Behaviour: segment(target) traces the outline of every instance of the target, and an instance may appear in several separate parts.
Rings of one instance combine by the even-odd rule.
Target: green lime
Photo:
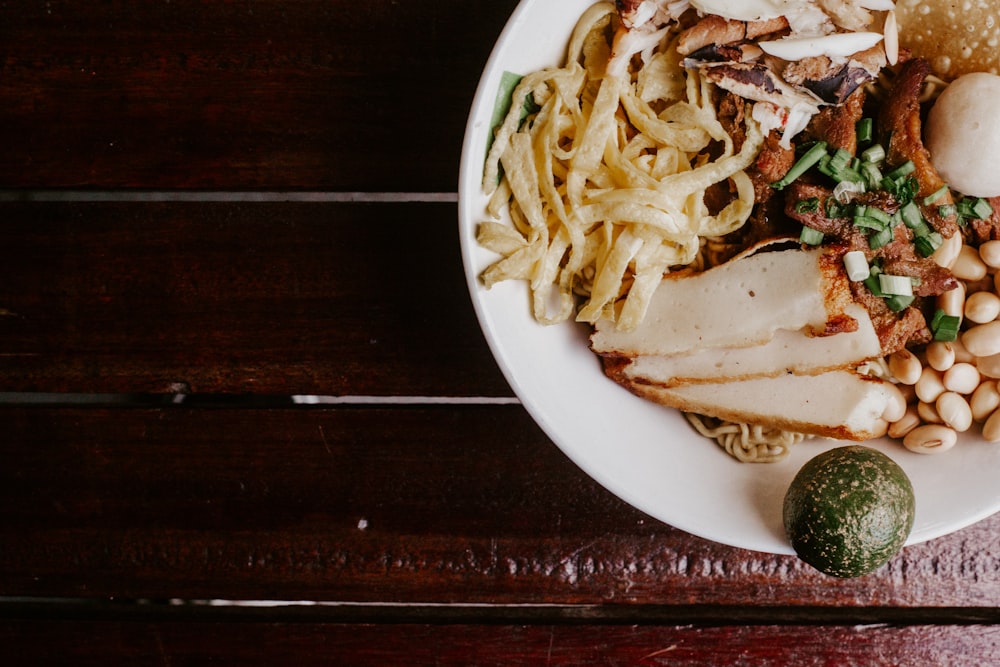
[[[783,505],[783,521],[786,535],[800,558],[822,572],[839,577],[855,577],[870,573],[884,564],[902,548],[912,528],[915,508],[915,498],[910,480],[900,466],[880,451],[860,444],[835,448],[815,456],[800,469],[787,490]]]

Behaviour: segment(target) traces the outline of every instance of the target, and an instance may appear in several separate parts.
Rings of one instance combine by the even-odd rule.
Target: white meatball
[[[930,153],[931,161],[943,178],[954,190],[969,196],[988,197],[1000,195],[1000,102],[1000,76],[986,73],[970,73],[957,78],[941,94],[929,112],[925,130],[925,144]]]

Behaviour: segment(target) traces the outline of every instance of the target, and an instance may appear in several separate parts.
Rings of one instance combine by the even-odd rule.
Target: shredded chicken
[[[759,21],[742,21],[728,20],[712,14],[699,20],[696,24],[682,32],[678,41],[678,52],[682,55],[689,55],[709,45],[728,45],[758,38],[765,35],[771,35],[788,29],[788,21],[783,17]]]
[[[850,30],[868,26],[872,15],[856,4],[843,0],[797,6],[790,15],[748,21],[736,20],[714,15],[698,15],[693,20],[687,0],[616,0],[620,23],[614,37],[608,71],[610,76],[623,76],[635,55],[648,53],[661,42],[670,26],[695,21],[679,35],[677,50],[684,58],[685,67],[698,68],[706,78],[719,87],[758,104],[752,116],[766,131],[779,130],[781,146],[788,150],[792,141],[826,105],[841,105],[858,88],[875,77],[887,60],[884,47],[880,45],[855,54],[847,61],[823,56],[803,57],[791,62],[765,55],[756,41],[798,35],[801,31],[831,33],[834,25]]]

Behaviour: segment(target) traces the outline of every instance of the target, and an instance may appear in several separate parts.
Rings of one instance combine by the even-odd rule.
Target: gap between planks
[[[457,192],[338,192],[316,191],[194,191],[128,190],[62,190],[0,190],[0,203],[21,202],[77,202],[82,203],[105,202],[215,202],[260,203],[283,202],[326,203],[458,203]],[[239,404],[240,398],[194,397],[180,394],[171,396],[138,396],[127,394],[77,394],[0,392],[0,405],[131,405],[157,403],[191,403],[192,399]],[[496,397],[402,396],[319,396],[297,395],[288,397],[274,397],[274,402],[290,402],[296,405],[489,405],[520,404],[516,398]]]
[[[49,407],[72,406],[91,406],[124,407],[128,406],[151,407],[166,405],[233,407],[331,406],[339,405],[354,406],[394,406],[455,405],[518,405],[522,402],[515,397],[473,396],[428,396],[332,395],[254,396],[197,394],[113,394],[9,392],[0,392],[0,406],[42,406]]]
[[[21,597],[0,596],[0,619],[87,620],[169,620],[301,622],[424,624],[459,624],[482,623],[529,625],[646,625],[691,626],[843,626],[866,627],[891,626],[968,626],[1000,624],[1000,609],[985,607],[967,608],[939,607],[840,607],[778,606],[756,607],[688,604],[492,604],[415,602],[411,603],[346,601],[183,599],[116,599]]]
[[[104,202],[234,202],[257,203],[284,202],[328,203],[455,203],[459,200],[457,192],[337,192],[315,191],[191,191],[89,190],[0,190],[0,203],[21,202],[77,202],[81,203]]]

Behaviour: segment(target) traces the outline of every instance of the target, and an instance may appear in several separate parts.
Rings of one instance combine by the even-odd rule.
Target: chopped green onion
[[[816,246],[822,244],[824,237],[823,233],[808,226],[803,226],[800,235],[800,242],[807,245]]]
[[[913,284],[909,276],[902,276],[882,273],[878,277],[879,279],[880,289],[884,294],[888,295],[913,296]]]
[[[942,205],[938,207],[938,214],[943,218],[947,218],[953,216],[957,214],[957,206],[951,204],[946,205]]]
[[[987,200],[981,198],[971,199],[966,198],[959,202],[957,206],[957,214],[965,218],[986,219],[993,213],[993,209]]]
[[[831,157],[831,167],[835,169],[842,169],[848,166],[851,160],[852,156],[850,152],[843,148],[838,148]]]
[[[915,178],[911,177],[893,178],[887,175],[881,181],[882,188],[894,196],[901,204],[911,200],[919,189],[919,185]]]
[[[852,167],[852,157],[849,152],[841,148],[832,155],[821,156],[816,165],[819,172],[838,182],[843,182],[845,181],[863,183],[864,179],[860,173]]]
[[[827,155],[821,158],[817,163],[817,169],[819,172],[836,180],[837,169],[835,167],[832,157]]]
[[[894,227],[886,227],[868,238],[869,247],[874,250],[882,247],[893,241],[894,237]]]
[[[862,151],[861,156],[862,161],[873,164],[881,163],[885,159],[886,155],[884,147],[880,144],[875,144]]]
[[[960,225],[966,225],[968,219],[985,219],[990,217],[993,213],[993,209],[988,200],[980,198],[972,198],[968,197],[959,201],[954,208],[954,212],[958,217],[958,221]]]
[[[874,125],[872,117],[866,117],[859,120],[856,125],[856,137],[859,144],[866,144],[873,140],[874,132]]]
[[[845,182],[845,181],[862,184],[866,181],[859,171],[850,167],[846,167],[838,171],[836,175],[837,182]]]
[[[860,166],[859,172],[864,179],[869,190],[876,190],[883,180],[883,176],[877,165],[871,162],[863,161]]]
[[[833,196],[837,201],[850,201],[850,194],[859,194],[866,191],[866,184],[862,182],[843,180],[834,185]]]
[[[771,187],[779,190],[785,187],[805,173],[822,158],[827,155],[827,144],[823,141],[818,141],[811,147],[796,161],[783,178],[771,184]]]
[[[873,218],[886,225],[892,222],[892,217],[884,211],[876,207],[868,206],[865,213],[866,216]]]
[[[901,164],[887,174],[885,177],[893,181],[897,181],[910,174],[915,171],[915,164],[910,160],[908,160]]]
[[[973,207],[973,211],[977,214],[980,219],[985,219],[993,214],[993,209],[989,201],[979,197]]]
[[[915,296],[911,295],[890,295],[885,298],[886,305],[894,312],[900,312],[915,301]]]
[[[931,232],[928,234],[915,237],[913,242],[916,250],[921,257],[930,257],[943,243],[943,237],[937,232]]]
[[[913,233],[915,238],[920,238],[925,237],[932,233],[931,229],[925,222],[921,221],[921,223],[915,227],[912,228]]]
[[[885,295],[881,290],[878,277],[882,272],[882,268],[877,258],[869,268],[870,276],[863,281],[866,287],[870,290],[872,294],[878,297],[884,297]]]
[[[864,229],[874,230],[872,231],[880,232],[886,228],[887,224],[874,217],[866,215],[855,215],[852,219],[854,226]]]
[[[900,213],[903,221],[908,227],[912,229],[920,227],[923,223],[923,219],[920,211],[918,207],[913,201],[910,201],[900,208]]]
[[[947,342],[956,340],[961,323],[961,319],[959,316],[947,315],[943,309],[938,308],[935,312],[931,320],[930,325],[934,340],[943,341]]]
[[[819,208],[819,197],[813,197],[796,202],[794,209],[797,213],[817,212]]]
[[[933,193],[923,198],[923,205],[928,206],[942,197],[948,192],[948,186],[944,185],[937,190]]]
[[[871,270],[863,251],[858,250],[854,250],[846,253],[843,260],[848,278],[852,281],[862,281],[867,279],[871,274]]]
[[[973,210],[973,202],[969,199],[963,199],[957,203],[957,215],[964,218],[972,218],[977,217]]]
[[[825,213],[828,218],[835,219],[849,217],[852,215],[851,211],[854,207],[849,204],[841,204],[833,197],[827,197],[824,203]]]

